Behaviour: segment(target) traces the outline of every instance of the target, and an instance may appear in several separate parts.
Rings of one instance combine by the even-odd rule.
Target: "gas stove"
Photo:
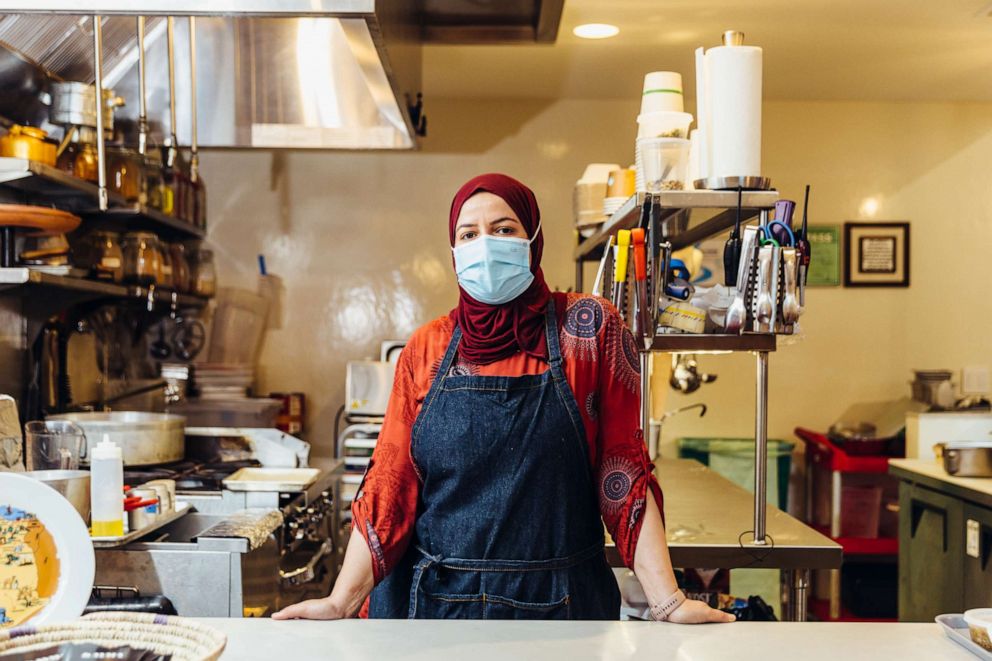
[[[191,494],[218,493],[224,491],[223,480],[241,468],[261,466],[260,462],[253,459],[217,462],[198,462],[186,460],[167,464],[128,469],[124,473],[124,483],[130,486],[137,486],[156,479],[170,479],[175,481],[177,493],[186,496]]]
[[[223,479],[243,467],[261,465],[255,460],[204,462],[189,460],[168,464],[125,470],[125,483],[133,487],[154,479],[175,479],[178,501],[187,502],[196,510],[159,531],[154,539],[143,539],[118,549],[97,553],[97,580],[100,585],[129,587],[145,594],[161,594],[169,598],[183,616],[219,616],[260,615],[307,598],[327,595],[336,572],[337,479],[342,462],[314,462],[321,475],[307,489],[295,492],[246,492],[224,489]],[[256,516],[267,511],[278,510],[283,524],[269,533],[264,544],[235,539],[217,540],[218,526],[248,516]],[[221,550],[229,556],[230,571],[219,572],[210,562]],[[211,598],[204,598],[204,588],[208,586]]]

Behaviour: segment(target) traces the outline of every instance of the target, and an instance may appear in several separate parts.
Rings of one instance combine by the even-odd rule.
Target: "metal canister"
[[[175,500],[176,484],[174,480],[168,479],[158,479],[145,483],[142,487],[152,489],[157,493],[161,513],[166,515],[175,511]]]
[[[130,499],[136,497],[146,501],[150,500],[154,503],[142,507],[136,508],[128,512],[128,520],[129,530],[133,532],[144,529],[153,524],[162,515],[162,511],[158,497],[158,492],[155,488],[142,487],[129,490],[126,494]]]

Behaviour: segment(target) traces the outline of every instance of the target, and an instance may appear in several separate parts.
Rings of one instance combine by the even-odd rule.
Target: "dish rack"
[[[377,442],[382,426],[381,417],[347,425],[340,433],[337,442],[337,457],[344,461],[344,471],[340,478],[340,492],[343,505],[340,510],[338,524],[342,533],[341,540],[347,540],[352,522],[351,505],[357,495]]]
[[[645,233],[646,283],[637,283],[630,268],[622,281],[621,292],[635,291],[638,284],[646,289],[646,302],[626,293],[618,299],[618,309],[634,333],[640,355],[641,379],[641,429],[650,430],[651,401],[651,353],[710,353],[751,352],[756,358],[755,454],[755,490],[753,536],[749,544],[760,549],[770,544],[766,534],[767,429],[769,353],[777,350],[777,336],[796,333],[800,309],[792,309],[792,299],[800,299],[797,257],[773,242],[763,242],[758,235],[770,236],[771,213],[780,197],[777,191],[742,191],[722,191],[700,190],[635,194],[595,232],[586,239],[580,237],[574,250],[576,291],[584,291],[585,264],[597,261],[599,274],[612,272],[613,258],[610,250],[622,230],[643,229]],[[738,326],[720,328],[715,333],[689,333],[659,328],[660,304],[668,282],[672,253],[722,233],[736,224],[739,200],[743,238],[738,282],[745,284],[733,292],[744,312]],[[806,618],[809,570],[795,570],[789,579],[802,599],[795,606],[800,619]],[[707,216],[700,222],[692,222],[700,215]],[[786,263],[797,269],[790,274]],[[757,218],[757,225],[747,224]]]

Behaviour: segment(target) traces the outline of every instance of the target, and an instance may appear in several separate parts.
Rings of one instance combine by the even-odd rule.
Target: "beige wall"
[[[311,439],[329,445],[334,413],[343,401],[344,367],[347,360],[376,355],[379,340],[403,336],[456,303],[456,293],[446,241],[446,215],[451,195],[464,180],[483,171],[505,171],[532,185],[542,206],[546,236],[545,272],[551,285],[567,289],[573,282],[570,188],[587,161],[630,162],[637,105],[633,102],[564,100],[559,102],[433,100],[429,107],[430,135],[418,153],[207,152],[202,167],[209,186],[210,223],[222,284],[255,287],[255,254],[265,252],[270,271],[284,277],[287,293],[283,329],[270,334],[262,356],[261,388],[303,390],[309,397]],[[992,105],[960,105],[776,102],[765,107],[764,169],[784,195],[797,198],[806,182],[813,183],[811,222],[836,224],[859,218],[863,200],[872,196],[879,202],[876,219],[912,221],[912,288],[905,290],[813,289],[809,294],[804,337],[771,357],[771,436],[789,439],[796,424],[824,428],[851,402],[899,397],[907,391],[911,368],[989,365],[992,345],[987,329],[992,322],[989,288],[992,284],[992,190],[989,165],[992,154]],[[753,423],[753,361],[747,356],[702,357],[702,366],[720,377],[690,398],[670,395],[668,406],[703,400],[712,407],[706,419],[673,419],[664,436],[750,434]]]

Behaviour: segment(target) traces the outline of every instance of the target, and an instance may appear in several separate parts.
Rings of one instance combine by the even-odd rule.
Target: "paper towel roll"
[[[730,177],[761,176],[761,154],[762,49],[754,46],[722,46],[709,49],[705,55],[706,87],[704,96],[706,107],[705,143],[707,152],[705,170],[709,177]]]

